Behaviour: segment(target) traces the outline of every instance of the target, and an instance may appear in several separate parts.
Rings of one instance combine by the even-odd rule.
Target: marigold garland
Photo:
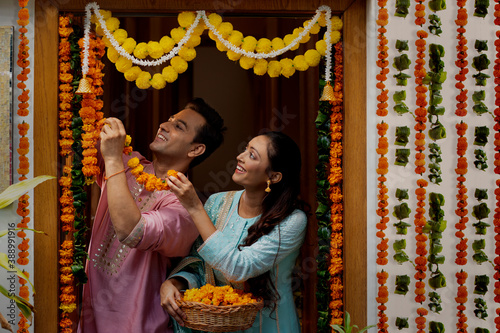
[[[304,22],[303,27],[296,28],[293,33],[281,38],[277,37],[272,40],[265,38],[256,39],[252,36],[244,36],[239,30],[234,30],[231,23],[222,21],[222,17],[216,13],[212,13],[207,17],[205,13],[183,12],[178,15],[179,27],[171,30],[170,36],[164,36],[159,42],[153,41],[137,43],[133,38],[128,37],[127,31],[119,28],[121,22],[108,11],[100,10],[98,15],[93,14],[90,22],[95,23],[97,33],[102,36],[108,48],[108,57],[115,65],[118,71],[122,72],[128,81],[135,81],[137,86],[141,89],[152,87],[156,89],[162,89],[169,83],[174,82],[180,74],[187,70],[189,61],[193,60],[196,56],[195,47],[200,44],[200,36],[205,29],[209,29],[209,37],[214,40],[219,51],[226,52],[229,59],[238,62],[243,69],[252,69],[256,75],[263,75],[267,74],[271,77],[283,76],[289,77],[297,71],[304,71],[319,64],[321,56],[329,56],[329,50],[326,42],[327,34],[321,40],[316,43],[316,49],[310,49],[302,55],[297,55],[293,59],[284,58],[267,62],[266,58],[274,58],[289,49],[294,51],[299,47],[298,43],[306,43],[310,38],[310,34],[318,34],[321,27],[327,26],[324,10],[328,9],[328,16],[330,16],[329,7],[323,6],[317,12],[314,18],[318,17],[317,21],[308,20]],[[332,44],[337,43],[341,37],[342,20],[336,16],[331,19],[330,25],[332,29],[329,37]],[[138,66],[134,66],[134,62],[143,66],[154,66],[162,64],[165,60],[170,60],[170,65],[163,68],[162,72],[152,75]],[[88,9],[89,13],[98,9],[98,5],[93,2]],[[154,61],[144,61],[148,56]]]
[[[74,250],[73,241],[69,240],[65,240],[61,245],[59,252],[60,275],[59,278],[60,283],[59,308],[62,312],[59,324],[61,333],[73,333],[72,325],[74,324],[68,315],[76,309],[76,297],[74,287],[74,279],[71,267],[73,263],[73,258]]]
[[[417,35],[418,39],[415,43],[418,52],[417,57],[420,61],[416,63],[414,72],[415,78],[417,97],[416,103],[415,118],[416,123],[414,127],[416,131],[415,138],[415,142],[417,154],[415,156],[415,173],[423,176],[425,169],[425,135],[423,131],[426,129],[427,113],[427,105],[426,94],[428,89],[423,83],[426,74],[425,63],[426,40],[428,33],[424,30],[418,30]],[[424,280],[426,276],[427,265],[427,254],[426,243],[427,237],[423,232],[423,228],[426,224],[425,209],[425,189],[428,185],[427,181],[422,178],[417,180],[417,187],[416,194],[418,195],[417,191],[421,194],[418,198],[416,213],[414,217],[416,248],[415,268],[416,272],[415,277],[416,281],[415,286],[415,302],[422,304],[426,301]],[[422,27],[425,23],[425,6],[422,1],[417,1],[415,8],[415,25]],[[424,333],[426,326],[426,316],[428,311],[422,307],[418,307],[417,312],[418,316],[415,320],[418,333]]]
[[[388,139],[386,135],[389,125],[382,120],[377,126],[377,131],[379,136],[378,143],[378,147],[376,151],[379,156],[376,172],[379,175],[378,180],[378,207],[376,212],[380,219],[376,226],[378,230],[376,234],[380,241],[378,245],[377,259],[376,261],[378,265],[383,266],[388,263],[387,241],[386,236],[384,231],[387,227],[389,210],[387,209],[388,203],[388,189],[385,183],[387,180],[385,176],[388,172],[389,163],[386,156],[388,152]],[[387,0],[381,0],[377,2],[379,6],[378,13],[378,18],[376,22],[378,26],[378,38],[379,42],[378,49],[378,55],[376,65],[381,69],[376,77],[377,83],[377,87],[380,91],[377,97],[378,104],[376,114],[380,117],[385,117],[388,113],[388,91],[384,83],[387,79],[387,74],[389,73],[388,49],[388,40],[385,34],[388,30],[384,27],[388,24],[388,11],[386,7]],[[378,333],[388,333],[388,318],[385,312],[387,308],[385,304],[388,302],[388,288],[386,284],[388,276],[387,272],[383,270],[377,274],[378,280],[378,296],[376,300],[378,304]]]
[[[72,55],[69,38],[73,33],[73,29],[71,24],[72,16],[59,16],[59,79],[60,83],[59,88],[59,119],[60,135],[61,139],[59,141],[60,155],[67,158],[66,164],[69,164],[74,156],[73,149],[74,140],[72,127],[73,113],[73,99],[75,98],[74,89],[72,85],[73,77],[70,60]],[[59,323],[61,333],[73,333],[73,322],[69,315],[72,312],[76,309],[76,298],[71,267],[73,263],[74,246],[72,240],[64,240],[60,246],[59,255],[60,272],[59,277],[59,308],[61,311]],[[61,193],[59,200],[60,206],[60,226],[61,230],[67,237],[71,237],[74,230],[75,212],[73,193],[71,189],[72,184],[71,170],[71,166],[66,165],[63,169],[59,182]]]
[[[466,153],[468,144],[466,134],[468,128],[467,124],[462,121],[456,125],[456,129],[458,137],[457,142],[457,153],[458,157],[456,170],[458,195],[456,195],[457,203],[457,208],[455,212],[459,219],[455,226],[457,230],[455,234],[458,240],[455,263],[460,266],[467,265],[467,244],[468,240],[465,236],[464,231],[468,222],[467,197],[468,190],[465,184],[468,167]],[[467,39],[465,36],[468,15],[466,7],[467,0],[457,0],[458,9],[456,22],[457,28],[457,59],[454,64],[459,68],[459,72],[454,78],[458,81],[455,85],[458,91],[456,109],[455,114],[461,118],[467,115],[467,91],[464,84],[468,72],[467,49]],[[458,284],[456,301],[457,303],[457,322],[456,326],[458,332],[467,332],[467,317],[465,313],[468,294],[466,284],[468,274],[461,269],[456,275],[457,283]]]
[[[331,214],[330,257],[329,269],[330,277],[330,325],[341,325],[343,321],[343,283],[342,279],[343,267],[343,222],[342,166],[342,157],[343,153],[342,140],[342,132],[343,124],[342,120],[343,98],[342,92],[343,90],[343,49],[342,42],[335,44],[334,91],[334,101],[330,102],[332,106],[332,112],[330,116],[330,135],[331,139],[330,148],[330,165],[328,178],[330,186]]]
[[[19,0],[18,3],[20,7],[18,14],[19,36],[20,42],[18,48],[18,57],[17,64],[21,69],[21,73],[16,77],[19,81],[17,87],[22,91],[18,98],[19,102],[18,106],[17,115],[21,117],[25,117],[29,115],[29,91],[26,87],[25,81],[27,81],[30,72],[29,49],[29,40],[26,36],[27,30],[26,26],[29,24],[29,11],[26,7],[28,4],[28,0]],[[18,126],[19,133],[21,137],[17,151],[19,155],[19,167],[17,171],[20,176],[19,181],[27,179],[26,175],[29,173],[29,158],[26,156],[29,152],[29,141],[26,135],[30,125],[23,121]],[[16,224],[18,228],[27,228],[30,220],[29,213],[29,196],[26,194],[19,198],[18,203],[17,214],[22,218],[20,223]],[[29,264],[29,238],[26,238],[26,233],[21,230],[18,235],[22,240],[18,247],[19,249],[17,263],[22,266]],[[20,311],[19,315],[18,332],[27,332],[30,325],[24,316]],[[19,278],[20,288],[20,297],[29,300],[29,291],[26,285],[27,281],[23,278]],[[24,274],[29,277],[29,273],[23,270]]]
[[[104,65],[101,59],[105,52],[105,46],[101,38],[92,35],[89,39],[89,47],[88,51],[89,55],[88,62],[89,69],[87,74],[87,78],[92,88],[92,93],[88,94],[84,94],[81,103],[81,108],[79,112],[81,118],[83,122],[82,146],[83,150],[83,173],[87,179],[87,184],[91,184],[95,181],[95,177],[100,171],[97,165],[97,150],[94,146],[99,138],[99,132],[95,129],[102,125],[103,113],[101,111],[103,107],[103,101],[98,97],[103,95],[103,75],[102,71]],[[84,55],[83,46],[83,37],[78,43],[81,49],[81,60]]]
[[[500,174],[500,166],[497,164],[500,159],[500,56],[500,30],[497,30],[495,43],[496,56],[493,74],[494,75],[495,93],[495,102],[494,119],[495,123],[494,127],[495,133],[494,147],[495,153],[495,165],[494,174]],[[494,299],[496,303],[500,303],[500,235],[500,179],[497,179],[495,192],[496,200],[496,204],[494,218],[493,220],[495,236],[495,252],[496,256],[494,260],[494,266],[495,272],[494,276],[495,280]],[[495,0],[494,24],[500,27],[500,0]],[[497,307],[495,321],[497,332],[500,332],[500,307]]]

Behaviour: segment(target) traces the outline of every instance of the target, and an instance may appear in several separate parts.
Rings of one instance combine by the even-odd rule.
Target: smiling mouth
[[[164,135],[160,134],[159,135],[158,133],[157,138],[163,141],[167,141],[166,137]]]
[[[237,171],[242,172],[246,172],[246,170],[239,165],[237,165],[236,168]]]

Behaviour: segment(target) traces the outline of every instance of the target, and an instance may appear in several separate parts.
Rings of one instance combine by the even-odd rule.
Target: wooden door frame
[[[122,0],[99,0],[100,8],[118,12],[139,13],[177,13],[184,10],[200,10],[261,14],[284,13],[313,13],[320,5],[329,5],[334,13],[342,15],[344,23],[343,35],[345,59],[344,70],[345,121],[343,167],[350,172],[344,174],[343,188],[344,192],[344,292],[345,308],[351,315],[353,322],[362,327],[366,324],[367,289],[366,206],[366,55],[366,0],[329,0],[322,2],[316,0],[270,1],[250,1],[236,0],[210,1],[202,0],[190,2],[182,0],[156,1]],[[58,16],[59,12],[83,12],[87,0],[36,0],[35,37],[35,56],[34,77],[36,83],[34,93],[34,176],[45,174],[58,176]],[[58,332],[58,229],[58,191],[56,182],[47,182],[35,188],[34,211],[35,228],[46,232],[49,237],[38,237],[34,243],[34,279],[37,292],[35,299],[36,312],[34,325],[35,333]]]

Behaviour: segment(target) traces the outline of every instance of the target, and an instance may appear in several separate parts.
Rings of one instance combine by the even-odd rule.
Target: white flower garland
[[[85,8],[86,14],[84,32],[84,38],[83,47],[84,57],[82,65],[82,74],[86,75],[88,71],[88,54],[91,10],[93,10],[99,22],[104,33],[111,44],[121,56],[131,61],[135,64],[143,66],[156,66],[160,65],[176,56],[185,43],[190,39],[195,27],[197,27],[200,19],[202,19],[208,28],[225,47],[236,53],[250,58],[261,59],[274,58],[288,51],[294,47],[308,34],[323,12],[325,12],[325,17],[327,29],[325,41],[327,46],[325,55],[326,59],[325,74],[325,80],[330,82],[331,70],[331,32],[332,28],[331,21],[331,10],[329,6],[320,6],[316,11],[315,15],[301,33],[288,45],[281,49],[266,53],[261,53],[249,52],[235,46],[223,37],[213,25],[209,21],[204,10],[200,10],[196,12],[197,14],[195,20],[191,25],[184,36],[179,42],[177,46],[157,60],[151,61],[139,59],[128,53],[116,40],[113,35],[108,29],[105,20],[99,11],[99,7],[95,1],[87,4]]]

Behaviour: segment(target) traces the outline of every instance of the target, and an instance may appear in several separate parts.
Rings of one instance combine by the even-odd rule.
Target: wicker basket
[[[197,302],[191,302],[177,299],[177,303],[187,317],[184,321],[185,326],[192,329],[210,332],[229,332],[247,329],[251,327],[255,320],[257,314],[263,307],[263,301],[241,305],[221,306],[209,305]]]

